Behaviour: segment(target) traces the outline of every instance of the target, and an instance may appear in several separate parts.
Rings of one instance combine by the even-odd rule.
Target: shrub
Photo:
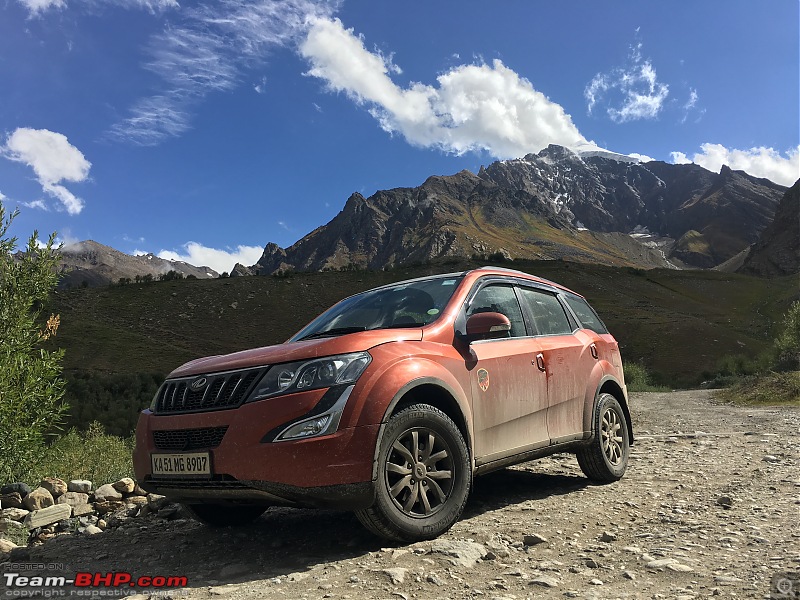
[[[776,369],[781,371],[796,370],[800,370],[800,301],[795,301],[790,307],[785,316],[782,329],[777,337],[775,341],[776,359]]]
[[[49,351],[42,348],[42,343],[56,334],[60,321],[56,314],[44,319],[42,308],[57,283],[56,268],[58,261],[54,232],[41,248],[36,230],[30,237],[25,252],[12,255],[17,243],[17,237],[6,237],[12,221],[18,215],[17,211],[8,216],[0,202],[0,375],[0,478],[0,482],[22,480],[44,451],[47,436],[56,432],[67,407],[61,402],[65,389],[61,376],[63,350]]]
[[[123,477],[133,477],[132,453],[134,444],[133,437],[123,438],[106,434],[102,424],[93,421],[84,433],[72,428],[48,447],[27,478],[35,486],[43,477],[58,477],[65,480],[76,479],[87,479],[98,485],[115,481]]]
[[[652,380],[652,377],[647,368],[641,362],[624,362],[623,367],[625,382],[629,392],[660,391],[670,391],[667,387],[655,385]]]

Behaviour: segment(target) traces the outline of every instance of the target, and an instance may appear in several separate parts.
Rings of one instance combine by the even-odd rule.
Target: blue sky
[[[551,142],[578,149],[595,147],[667,162],[695,162],[717,172],[723,163],[790,186],[800,175],[799,6],[798,1],[599,2],[510,0],[506,2],[424,2],[276,0],[188,2],[173,0],[6,0],[0,6],[0,197],[7,208],[22,210],[11,232],[24,239],[34,228],[45,234],[56,230],[64,241],[92,239],[129,253],[150,252],[228,271],[236,261],[253,264],[268,241],[286,247],[337,214],[351,193],[421,184],[429,175],[447,174],[538,151]]]

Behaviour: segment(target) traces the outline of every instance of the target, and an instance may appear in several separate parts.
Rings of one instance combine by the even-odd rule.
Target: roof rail
[[[559,288],[565,287],[562,285],[542,277],[523,272],[519,270],[504,267],[482,266],[474,270],[488,270],[501,271],[506,273],[516,275],[533,276],[541,281],[552,285]]]

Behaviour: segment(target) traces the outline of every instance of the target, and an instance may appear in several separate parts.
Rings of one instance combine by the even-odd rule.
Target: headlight
[[[371,356],[366,352],[360,352],[304,361],[274,365],[270,368],[258,386],[246,401],[250,402],[260,400],[278,395],[329,387],[336,385],[355,383],[364,371],[371,361]]]

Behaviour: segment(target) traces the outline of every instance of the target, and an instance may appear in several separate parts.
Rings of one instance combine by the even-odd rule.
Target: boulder
[[[95,502],[94,506],[97,513],[102,514],[112,513],[120,509],[125,507],[125,503],[121,500],[110,499]]]
[[[119,480],[113,483],[112,486],[113,488],[122,494],[129,494],[133,492],[136,486],[136,482],[132,479],[127,477]]]
[[[30,511],[35,511],[54,505],[54,501],[53,497],[49,491],[42,487],[38,487],[27,495],[22,501],[24,508]]]
[[[17,493],[23,498],[31,492],[31,488],[27,484],[20,482],[3,485],[0,489],[0,495],[4,496],[13,493]]]
[[[88,504],[89,500],[89,496],[85,493],[73,492],[66,492],[57,499],[56,504],[67,504],[73,507],[80,505]]]
[[[67,486],[68,491],[71,492],[83,493],[87,494],[91,492],[92,488],[92,482],[87,480],[70,480]]]
[[[92,505],[87,503],[88,504],[84,504],[76,505],[72,507],[72,517],[80,517],[93,514],[94,513],[94,509]]]
[[[0,557],[10,554],[12,550],[18,547],[17,545],[10,541],[5,539],[0,538]]]
[[[44,508],[32,511],[25,519],[24,524],[30,529],[42,527],[71,517],[72,507],[66,504],[55,504]]]
[[[25,530],[25,526],[21,523],[7,518],[0,518],[0,535],[5,534],[9,535],[19,534]]]
[[[20,493],[16,492],[11,492],[11,493],[0,495],[0,506],[7,508],[23,508],[22,497]]]
[[[67,492],[67,483],[61,479],[48,477],[43,480],[40,484],[40,487],[48,490],[53,498],[55,499]]]
[[[94,495],[96,500],[101,502],[107,500],[122,500],[122,494],[111,484],[106,484],[101,486],[95,490]]]
[[[11,508],[5,508],[0,511],[0,518],[5,518],[10,519],[14,521],[22,521],[29,512],[27,510],[20,508],[13,507]]]

